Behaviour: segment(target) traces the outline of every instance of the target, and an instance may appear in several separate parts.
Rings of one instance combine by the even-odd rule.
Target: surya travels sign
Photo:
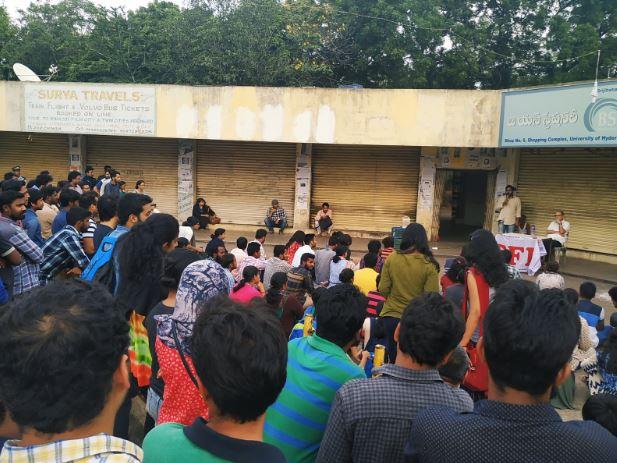
[[[154,136],[156,125],[156,97],[154,87],[138,86],[87,84],[64,84],[33,83],[24,85],[24,130],[35,132],[55,132],[79,134],[123,135],[134,136]]]
[[[500,134],[500,147],[557,147],[580,146],[590,147],[617,146],[617,82],[600,82],[595,100],[592,95],[593,83],[571,85],[559,87],[506,91],[502,95],[502,108]]]

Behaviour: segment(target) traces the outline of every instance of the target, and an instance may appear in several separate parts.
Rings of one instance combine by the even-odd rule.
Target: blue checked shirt
[[[279,207],[278,209],[273,212],[271,217],[273,221],[280,220],[287,220],[286,215],[286,213],[284,209]],[[270,211],[269,209],[268,214],[269,216]]]
[[[22,262],[18,265],[13,267],[14,275],[13,295],[16,296],[31,290],[39,285],[39,265],[43,259],[43,252],[28,236],[24,230],[11,220],[5,217],[0,217],[0,236],[10,243],[19,251],[22,256]]]
[[[83,270],[91,263],[81,247],[81,238],[78,232],[73,226],[67,225],[50,239],[43,248],[45,260],[41,266],[40,277],[41,284],[45,284],[51,280],[59,273],[76,265]]]

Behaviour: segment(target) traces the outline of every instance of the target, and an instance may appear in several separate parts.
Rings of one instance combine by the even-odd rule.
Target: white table
[[[531,275],[535,274],[541,267],[541,257],[546,255],[547,252],[540,237],[523,234],[513,233],[499,234],[495,236],[497,243],[501,249],[509,249],[512,253],[512,260],[509,265],[514,265],[519,271],[527,273]]]

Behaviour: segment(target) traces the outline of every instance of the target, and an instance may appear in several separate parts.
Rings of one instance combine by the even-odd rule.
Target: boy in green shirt
[[[286,377],[287,351],[286,341],[278,321],[267,307],[254,306],[249,309],[227,299],[216,298],[201,311],[194,328],[192,343],[192,357],[197,373],[196,383],[209,409],[209,422],[199,418],[190,426],[168,423],[155,427],[146,437],[143,444],[145,463],[199,462],[203,463],[244,462],[285,463],[285,456],[275,447],[263,442],[263,430],[266,409],[275,401],[284,385]]]

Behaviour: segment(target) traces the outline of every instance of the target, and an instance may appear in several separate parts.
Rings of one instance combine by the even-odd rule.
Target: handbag
[[[209,219],[209,223],[213,225],[216,225],[221,223],[221,219],[217,216],[210,216]]]
[[[474,391],[484,392],[488,390],[488,367],[485,360],[481,358],[476,344],[470,341],[466,349],[470,362],[469,370],[463,382],[463,386],[468,389]],[[468,313],[467,309],[468,303],[468,288],[466,280],[462,308],[463,318],[467,321]],[[486,308],[481,311],[479,326],[479,336],[483,337],[483,322],[486,312]]]

